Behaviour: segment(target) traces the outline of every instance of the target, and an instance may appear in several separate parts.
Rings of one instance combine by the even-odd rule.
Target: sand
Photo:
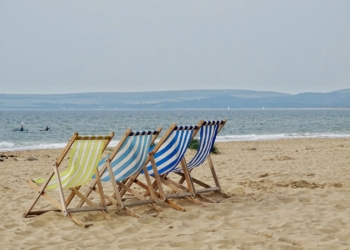
[[[166,204],[162,204],[163,212],[154,217],[148,215],[149,206],[142,206],[135,208],[144,216],[138,219],[121,212],[110,209],[110,214],[117,222],[106,221],[99,213],[91,212],[80,215],[85,220],[93,221],[94,225],[85,229],[78,226],[60,213],[51,212],[32,218],[22,218],[22,213],[26,210],[35,193],[24,181],[28,178],[45,176],[51,171],[53,162],[62,150],[38,150],[0,153],[9,157],[0,163],[1,175],[0,189],[1,193],[0,236],[0,249],[227,249],[350,249],[350,139],[290,139],[269,141],[215,143],[221,153],[212,157],[224,192],[231,196],[224,199],[216,194],[207,195],[220,203],[206,203],[205,207],[198,206],[186,200],[179,200],[178,203],[186,208],[186,212],[180,212],[173,209]],[[204,181],[211,182],[208,164],[196,170],[193,175]],[[44,200],[39,203],[44,207],[48,207],[48,203]],[[189,151],[186,157],[190,157],[195,152]],[[107,184],[104,191],[111,191]]]

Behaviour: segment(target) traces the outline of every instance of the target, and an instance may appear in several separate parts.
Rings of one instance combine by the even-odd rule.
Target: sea
[[[173,123],[180,125],[195,125],[201,120],[227,120],[226,124],[218,135],[216,141],[220,142],[239,141],[254,141],[299,138],[350,138],[350,109],[265,109],[233,109],[211,110],[49,110],[0,110],[0,152],[25,150],[63,148],[74,132],[84,135],[103,135],[114,131],[115,135],[110,146],[116,145],[119,139],[128,128],[137,131],[154,130],[158,127],[162,127],[162,134]],[[18,131],[22,123],[25,131]],[[50,129],[45,131],[47,125]]]

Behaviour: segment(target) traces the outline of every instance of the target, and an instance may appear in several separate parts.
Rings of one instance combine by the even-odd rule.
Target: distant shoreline
[[[117,109],[128,110],[132,109],[141,110],[162,110],[212,109],[250,109],[270,109],[274,108],[281,109],[288,108],[295,109],[304,108],[308,109],[315,108],[350,108],[350,89],[344,89],[327,93],[313,92],[308,92],[297,94],[287,94],[279,92],[267,91],[259,91],[227,89],[214,90],[190,90],[168,91],[134,92],[88,93],[64,94],[43,94],[39,95],[33,94],[0,94],[0,109],[35,109],[62,110],[67,109],[82,110],[102,110],[106,109],[111,110]]]
[[[268,111],[271,110],[350,110],[350,106],[349,108],[267,108],[265,107],[264,109],[260,108],[232,108],[228,109],[222,108],[215,108],[211,109],[209,108],[197,109],[193,108],[189,109],[170,109],[172,108],[166,109],[1,109],[0,107],[0,111],[170,111],[197,111],[195,110],[204,111],[221,110],[234,111],[255,110],[253,111],[260,110]]]

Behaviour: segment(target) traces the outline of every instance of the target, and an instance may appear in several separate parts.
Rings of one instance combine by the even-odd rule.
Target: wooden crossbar
[[[192,196],[192,193],[188,192],[181,192],[183,193],[169,194],[165,195],[168,197],[166,198],[183,198],[187,197]]]
[[[135,201],[130,201],[124,202],[124,206],[132,206],[143,205],[153,203],[155,202],[151,200],[137,200]]]
[[[210,192],[221,190],[219,187],[209,187],[211,188],[202,189],[198,189],[196,190],[198,194],[199,193]]]
[[[99,211],[105,211],[106,208],[102,206],[95,206],[91,207],[87,207],[75,208],[70,208],[66,210],[70,213],[82,212]]]

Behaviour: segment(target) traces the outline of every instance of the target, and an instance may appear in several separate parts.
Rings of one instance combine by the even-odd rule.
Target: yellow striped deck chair
[[[92,225],[91,223],[84,223],[72,214],[78,212],[99,211],[109,220],[113,220],[107,213],[107,208],[101,183],[99,179],[98,170],[97,166],[103,152],[115,134],[113,132],[106,136],[80,136],[75,132],[58,159],[53,165],[53,170],[47,178],[39,178],[26,181],[37,193],[34,198],[28,210],[23,214],[23,218],[42,214],[48,211],[61,211],[67,217],[80,226],[85,227]],[[78,190],[81,186],[89,182],[94,174],[97,174],[97,184],[99,187],[99,192],[101,205],[96,205]],[[56,209],[42,210],[32,211],[40,197],[43,197],[56,207]],[[88,207],[83,207],[67,208],[75,196],[85,201]],[[68,153],[69,151],[68,167],[59,173],[58,169]],[[48,190],[57,190],[58,192],[60,201],[58,201],[49,194]],[[70,195],[65,199],[63,190],[70,190]]]

